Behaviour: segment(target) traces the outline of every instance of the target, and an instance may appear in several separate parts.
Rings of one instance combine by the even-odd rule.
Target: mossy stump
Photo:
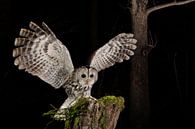
[[[64,122],[64,129],[115,129],[120,113],[124,108],[124,101],[123,97],[107,96],[106,96],[97,100],[93,100],[86,98],[81,98],[74,106],[69,109],[64,111],[65,112],[66,120],[62,122]],[[50,115],[52,118],[56,111],[52,110],[43,114],[49,116]],[[58,129],[57,126],[56,129]]]

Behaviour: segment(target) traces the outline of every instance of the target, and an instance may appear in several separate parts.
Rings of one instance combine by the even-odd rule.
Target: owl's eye
[[[84,78],[86,77],[86,74],[81,74],[81,77]]]
[[[90,78],[93,78],[94,76],[94,74],[90,74]]]

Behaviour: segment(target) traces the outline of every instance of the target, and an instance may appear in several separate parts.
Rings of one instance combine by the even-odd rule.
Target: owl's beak
[[[86,85],[89,85],[89,81],[91,80],[87,79],[85,82]]]

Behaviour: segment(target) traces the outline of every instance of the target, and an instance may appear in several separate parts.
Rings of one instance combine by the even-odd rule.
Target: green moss
[[[87,110],[88,102],[89,102],[87,98],[80,98],[76,104],[69,109],[64,109],[64,112],[66,120],[64,122],[64,129],[69,129],[72,124],[74,124],[75,127],[78,126],[80,118],[79,120],[79,118],[80,114],[86,111]],[[57,112],[57,109],[55,108],[45,113],[43,113],[43,116],[46,116],[51,118],[56,120],[58,120],[54,118],[54,116]]]
[[[64,122],[64,129],[70,129],[71,125],[72,126],[75,128],[77,128],[79,125],[80,119],[80,115],[81,113],[85,113],[88,109],[87,108],[89,104],[90,100],[86,98],[80,98],[77,103],[69,109],[65,109],[64,112],[66,120]],[[106,112],[105,108],[109,106],[115,106],[119,107],[121,111],[124,109],[124,98],[122,97],[109,96],[105,96],[97,100],[97,104],[98,103],[101,105],[103,105],[99,110],[101,114],[101,116],[98,121],[103,129],[106,129],[106,125],[108,117],[109,117],[106,113]],[[55,115],[57,111],[56,107],[55,109],[49,111],[43,114],[43,116],[49,116],[54,119],[54,115]]]
[[[74,125],[75,128],[78,126],[80,119],[79,117],[81,113],[85,112],[87,109],[88,104],[88,100],[85,98],[80,98],[76,104],[69,109],[64,109],[69,111],[65,111],[66,115],[65,113],[66,118],[65,123],[65,128],[63,129],[69,129],[71,125]]]
[[[53,109],[49,111],[45,113],[44,112],[42,116],[47,116],[51,117],[55,115],[57,111],[56,109]]]
[[[103,103],[105,105],[113,104],[119,107],[120,107],[121,110],[125,109],[124,108],[124,98],[122,97],[109,96],[105,96],[99,99],[98,100],[99,103]]]
[[[99,120],[100,124],[102,128],[102,129],[106,129],[106,121],[107,123],[106,119],[107,120],[106,116],[107,118],[105,110],[103,109],[105,108],[101,109],[101,116]]]
[[[124,98],[122,97],[109,96],[105,96],[103,97],[99,99],[98,98],[98,103],[105,105],[101,107],[104,107],[100,109],[101,115],[100,119],[99,120],[100,124],[102,128],[102,129],[106,129],[106,125],[108,118],[108,114],[107,116],[105,107],[111,106],[115,106],[114,105],[120,108],[121,112],[124,108]]]
[[[74,118],[80,115],[80,113],[86,111],[86,108],[88,104],[88,100],[85,98],[80,98],[76,104],[69,109],[67,116],[71,117],[69,118]]]
[[[85,110],[86,110],[87,104],[88,104],[88,100],[86,98],[82,98],[80,99],[79,99],[77,103],[75,105],[68,109],[64,109],[64,114],[66,115],[67,119],[78,116],[79,114]],[[54,115],[55,115],[57,111],[56,107],[55,109],[51,109],[51,110],[45,113],[43,113],[43,116],[50,116],[52,119]]]
[[[71,122],[68,120],[66,120],[64,124],[65,124],[64,127],[64,129],[69,129],[71,125]]]
[[[79,116],[78,118],[77,116],[74,120],[74,128],[78,128],[80,120]]]

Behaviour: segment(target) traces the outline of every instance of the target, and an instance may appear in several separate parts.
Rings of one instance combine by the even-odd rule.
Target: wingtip
[[[17,46],[18,42],[18,39],[16,37],[14,41],[14,46]]]
[[[21,44],[20,40],[19,39],[21,38],[15,38],[14,43],[15,46],[20,46]]]
[[[14,65],[17,66],[19,65],[19,61],[17,57],[14,62]]]
[[[43,21],[42,24],[42,26],[47,26],[48,27],[46,23]]]
[[[23,36],[25,31],[27,30],[23,28],[21,28],[19,34],[21,36]]]
[[[134,34],[130,33],[126,33],[130,36],[128,37],[134,37]]]
[[[135,44],[137,43],[137,39],[132,38],[128,41],[130,41],[130,43]]]
[[[135,55],[134,54],[133,50],[130,55],[131,56]]]
[[[125,60],[129,60],[130,58],[130,56],[126,55],[124,59]]]
[[[19,70],[21,70],[25,69],[24,65],[21,65],[21,63],[18,67]]]
[[[36,24],[32,21],[30,21],[29,24]]]
[[[29,22],[29,25],[30,29],[32,25],[33,27],[33,25],[36,26],[38,25],[34,22],[32,21]]]
[[[135,44],[137,43],[137,39],[133,39]]]
[[[14,49],[12,53],[12,56],[15,57],[16,57],[16,50]]]
[[[132,45],[132,50],[138,49],[137,48],[137,46],[136,45]]]

